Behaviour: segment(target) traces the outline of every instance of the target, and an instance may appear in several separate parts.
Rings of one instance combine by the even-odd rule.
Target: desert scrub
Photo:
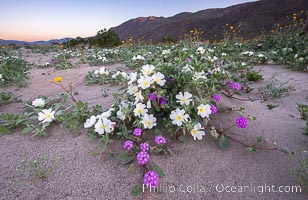
[[[30,159],[25,159],[20,162],[20,166],[16,168],[17,175],[21,177],[11,183],[15,186],[17,186],[35,182],[42,181],[48,178],[53,171],[57,168],[57,163],[60,158],[61,157],[55,157],[49,158],[49,156],[45,155],[40,155],[36,158]]]
[[[299,112],[302,119],[308,119],[308,105],[302,104],[297,103],[297,109]]]
[[[298,170],[291,169],[290,171],[292,175],[296,178],[301,187],[303,192],[308,192],[308,164],[307,151],[303,151],[302,154],[302,160],[300,166]]]
[[[87,84],[102,84],[100,85],[108,84],[117,85],[122,83],[123,84],[127,78],[127,76],[128,76],[126,72],[123,72],[119,70],[117,71],[110,70],[104,67],[103,67],[98,70],[89,71],[86,77]]]
[[[266,81],[264,86],[259,87],[258,90],[260,94],[263,99],[275,98],[279,98],[285,96],[289,94],[289,92],[295,90],[293,86],[287,85],[288,84],[287,80],[286,82],[282,82],[276,79],[274,74],[270,79]]]
[[[248,81],[255,81],[255,82],[259,80],[263,80],[263,78],[261,74],[259,74],[261,73],[253,70],[251,71],[249,71],[246,73],[246,77]]]
[[[30,68],[29,64],[26,61],[15,56],[0,56],[0,86],[6,86],[13,85],[22,86],[25,80],[29,79],[28,73],[29,75],[28,71]]]
[[[16,114],[4,113],[0,113],[0,135],[6,134],[10,134],[13,133],[16,129],[24,127],[27,121],[25,116]]]
[[[10,92],[0,92],[0,106],[6,105],[11,103],[14,102],[18,102],[22,101],[19,99],[21,98],[17,96]]]

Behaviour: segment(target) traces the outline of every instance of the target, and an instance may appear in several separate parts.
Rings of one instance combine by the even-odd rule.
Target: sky
[[[162,0],[154,0],[150,1],[144,0],[0,0],[0,39],[32,41],[43,40],[58,39],[66,37],[83,37],[94,36],[100,30],[104,28],[108,29],[119,25],[130,19],[139,17],[156,16],[170,17],[182,12],[194,12],[210,8],[221,8],[254,0]]]

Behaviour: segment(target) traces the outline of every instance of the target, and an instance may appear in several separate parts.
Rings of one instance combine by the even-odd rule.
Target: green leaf
[[[154,133],[156,134],[154,135],[161,135],[162,133],[163,132],[159,129],[155,129]]]
[[[117,158],[118,160],[123,161],[129,157],[129,155],[125,152],[121,153]]]
[[[179,141],[183,143],[184,143],[188,140],[187,139],[184,135],[182,135],[178,137]]]
[[[219,146],[221,149],[225,149],[228,148],[229,144],[229,143],[228,139],[224,136],[222,135],[219,139],[218,144],[219,142]]]
[[[139,185],[134,185],[131,190],[131,195],[133,196],[137,196],[141,194],[142,190],[141,186]]]
[[[165,176],[164,172],[163,171],[157,164],[153,164],[152,169],[153,167],[153,170],[157,173],[159,177],[161,177]]]
[[[123,164],[126,165],[130,163],[132,161],[134,161],[132,160],[136,157],[134,156],[131,156],[127,157],[124,161],[123,159]]]

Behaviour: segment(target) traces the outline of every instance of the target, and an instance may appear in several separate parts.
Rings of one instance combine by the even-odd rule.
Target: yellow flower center
[[[52,118],[51,117],[51,115],[49,114],[45,114],[45,118],[48,119]]]
[[[202,107],[200,107],[199,110],[200,113],[204,113],[205,111],[206,110]]]
[[[144,86],[148,86],[149,84],[149,82],[148,81],[144,81],[143,84]]]
[[[176,118],[177,121],[182,121],[183,117],[182,115],[177,115]]]
[[[140,108],[137,109],[137,114],[141,114],[142,113],[142,109]]]
[[[146,120],[145,124],[148,126],[151,126],[152,122],[150,120]]]
[[[148,76],[151,72],[150,69],[146,69],[146,71],[145,71]]]
[[[103,129],[105,129],[107,126],[104,124],[102,124],[101,127]]]
[[[194,129],[190,132],[194,135],[197,134],[198,130],[196,129]]]
[[[184,103],[188,102],[187,101],[187,98],[183,97],[181,101]]]

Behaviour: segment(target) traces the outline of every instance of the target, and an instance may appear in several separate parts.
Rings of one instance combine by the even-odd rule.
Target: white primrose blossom
[[[146,76],[142,76],[138,79],[137,83],[138,81],[138,86],[142,88],[142,89],[146,89],[150,87],[153,82],[153,81],[152,77]]]
[[[89,119],[88,118],[84,124],[84,128],[89,128],[93,126],[96,122],[96,118],[97,120],[96,116],[92,115]]]
[[[154,114],[145,114],[142,119],[141,123],[142,123],[145,129],[151,129],[155,126],[157,125],[156,122],[156,118],[152,115]]]
[[[143,66],[142,65],[142,70],[141,70],[144,75],[147,76],[151,75],[154,71],[156,67],[152,65],[147,64]]]
[[[201,129],[204,129],[201,125],[200,123],[197,123],[191,131],[191,134],[195,141],[196,139],[201,140],[202,140],[202,138],[205,134],[205,132]]]
[[[176,97],[177,101],[175,102],[178,102],[182,105],[189,105],[189,103],[193,100],[191,99],[192,95],[192,94],[188,92],[184,92],[184,95],[182,92],[178,92],[180,93],[176,95]]]
[[[44,107],[45,103],[45,100],[41,98],[39,98],[35,99],[33,102],[32,100],[32,105],[36,107]]]
[[[155,81],[158,85],[163,86],[165,85],[166,80],[164,79],[165,77],[162,73],[158,72],[154,74],[153,74],[152,78],[154,82]]]
[[[208,117],[210,117],[208,116],[212,113],[211,108],[211,107],[208,103],[207,105],[202,104],[197,107],[198,111],[197,114],[203,118]]]
[[[38,120],[42,122],[40,123],[48,123],[52,122],[55,117],[54,118],[55,112],[56,111],[52,111],[51,107],[50,109],[44,109],[40,112],[38,114]]]
[[[100,135],[107,133],[109,133],[113,131],[115,123],[110,120],[106,118],[101,118],[97,120],[99,121],[95,124],[95,128],[94,131],[98,133]]]
[[[181,126],[183,123],[184,122],[188,120],[189,119],[189,115],[187,114],[185,114],[185,110],[183,109],[176,108],[175,110],[171,111],[170,119],[172,120],[172,124],[179,126]]]
[[[140,117],[145,115],[148,111],[146,108],[146,105],[141,103],[137,103],[139,104],[136,104],[136,106],[134,110],[134,116]]]

